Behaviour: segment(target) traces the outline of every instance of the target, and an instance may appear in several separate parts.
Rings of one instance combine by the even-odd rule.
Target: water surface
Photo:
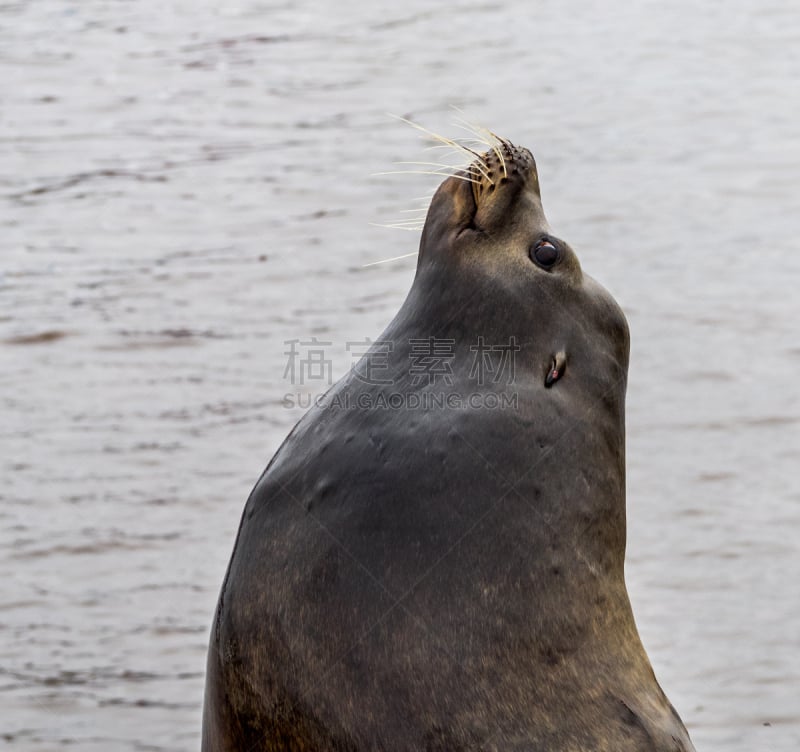
[[[458,2],[436,8],[427,3],[230,2],[40,2],[0,3],[0,440],[0,746],[22,750],[185,750],[198,748],[207,632],[243,503],[259,472],[303,410],[284,408],[286,339],[328,341],[334,378],[351,366],[345,343],[378,335],[402,301],[413,277],[414,259],[363,269],[365,263],[414,251],[418,235],[383,228],[436,186],[429,176],[378,176],[397,160],[427,158],[423,141],[384,113],[405,114],[457,137],[451,104],[536,153],[550,225],[576,249],[586,270],[613,291],[628,315],[633,337],[628,401],[629,589],[640,630],[659,679],[690,730],[698,750],[787,752],[800,746],[800,543],[800,398],[797,387],[800,256],[797,206],[800,18],[788,2],[739,0],[723,6],[646,2],[622,10],[597,2]]]

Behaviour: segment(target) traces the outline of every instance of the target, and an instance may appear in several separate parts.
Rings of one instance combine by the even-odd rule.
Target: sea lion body
[[[629,343],[625,316],[607,292],[583,272],[571,248],[551,235],[541,208],[535,163],[529,152],[504,142],[461,176],[447,179],[432,201],[421,243],[417,275],[408,298],[371,353],[382,358],[380,380],[352,370],[299,422],[274,457],[249,497],[219,601],[209,654],[203,736],[205,752],[240,750],[370,751],[679,752],[694,750],[685,729],[656,681],[636,629],[624,581],[625,527],[624,405]],[[514,367],[512,377],[476,379],[478,343],[502,348],[513,341]],[[448,368],[426,379],[409,367],[421,342],[448,342]]]

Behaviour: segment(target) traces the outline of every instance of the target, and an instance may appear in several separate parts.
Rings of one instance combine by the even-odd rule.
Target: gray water
[[[352,365],[346,342],[377,336],[399,306],[413,277],[414,258],[366,268],[366,263],[415,251],[418,234],[384,228],[436,187],[436,177],[384,175],[396,160],[431,158],[418,134],[385,115],[400,113],[456,137],[453,106],[536,153],[549,223],[575,248],[585,269],[615,293],[633,330],[628,397],[628,584],[640,631],[660,680],[701,751],[797,750],[800,745],[800,392],[798,388],[800,251],[797,185],[800,166],[800,16],[791,2],[639,2],[622,9],[599,2],[316,3],[312,2],[0,2],[0,599],[0,747],[22,750],[189,750],[198,748],[207,633],[244,500],[266,462],[303,411],[283,405],[285,394],[318,394],[325,384],[292,385],[285,379],[287,340],[324,340],[335,379]]]

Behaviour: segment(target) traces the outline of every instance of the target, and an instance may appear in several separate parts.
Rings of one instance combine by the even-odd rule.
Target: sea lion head
[[[434,195],[423,227],[415,285],[427,301],[427,311],[437,311],[437,331],[442,331],[441,318],[455,320],[444,329],[460,329],[465,336],[478,335],[502,339],[513,335],[526,344],[522,361],[543,374],[548,387],[553,384],[552,371],[560,379],[568,362],[585,365],[587,377],[602,388],[621,382],[623,400],[629,348],[629,333],[625,316],[613,297],[598,283],[583,272],[578,257],[567,242],[553,233],[543,211],[538,171],[532,152],[500,138],[496,146],[476,158],[469,167],[445,180]]]
[[[563,241],[554,243],[542,206],[538,172],[534,158],[529,150],[504,141],[496,148],[478,156],[467,168],[444,181],[432,199],[422,237],[420,259],[425,262],[434,254],[452,253],[463,258],[469,255],[468,248],[494,246],[494,257],[507,254],[509,259],[525,257],[549,273],[557,269],[561,276],[567,275],[577,282],[580,277],[580,265],[574,253]],[[533,248],[538,248],[538,253],[530,255]]]

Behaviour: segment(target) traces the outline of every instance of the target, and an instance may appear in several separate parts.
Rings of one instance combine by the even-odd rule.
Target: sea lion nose
[[[494,155],[500,163],[499,168],[499,186],[510,183],[521,187],[523,191],[529,190],[538,197],[540,194],[538,173],[536,163],[532,153],[527,148],[515,146],[507,142],[497,149]]]

